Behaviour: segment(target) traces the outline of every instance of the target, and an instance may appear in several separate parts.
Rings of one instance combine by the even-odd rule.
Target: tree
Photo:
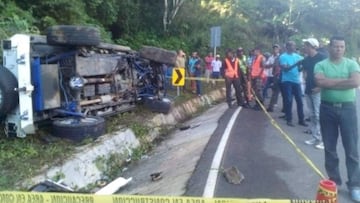
[[[168,30],[168,25],[170,25],[174,19],[178,12],[181,6],[184,4],[185,0],[172,0],[172,3],[169,4],[168,0],[164,0],[164,9],[163,22],[164,32],[167,32]]]

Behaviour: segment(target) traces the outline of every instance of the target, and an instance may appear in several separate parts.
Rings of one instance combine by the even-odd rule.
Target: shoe
[[[315,146],[316,149],[324,149],[324,145],[322,141],[319,141]]]
[[[308,134],[312,134],[312,132],[309,128],[308,130],[303,131],[303,133]]]
[[[237,103],[238,106],[244,107],[245,105],[245,103]]]
[[[293,127],[294,127],[294,125],[291,121],[287,121],[287,125]]]
[[[356,202],[360,202],[360,188],[358,187],[354,187],[356,188],[352,188],[350,191],[350,195],[352,200]]]
[[[231,103],[228,103],[228,108],[232,108],[233,107]]]
[[[243,104],[243,108],[250,108],[250,105],[248,103],[244,103],[246,104]]]
[[[298,124],[302,126],[307,127],[309,125],[304,122],[305,121],[300,121]]]
[[[331,178],[329,178],[329,180],[334,182],[334,184],[335,182],[337,186],[341,186],[342,185],[342,181],[340,179],[336,181],[335,179]]]
[[[279,118],[284,119],[286,119],[286,115],[282,115],[284,116],[279,116]]]
[[[312,120],[310,118],[306,118],[305,120],[306,122],[310,122]]]
[[[313,138],[309,140],[306,140],[304,143],[308,145],[313,145],[317,143],[319,141],[317,139]]]
[[[254,109],[252,110],[259,111],[261,110],[260,106],[256,105],[252,108]]]
[[[267,112],[273,112],[273,108],[267,108],[267,110],[266,108]]]

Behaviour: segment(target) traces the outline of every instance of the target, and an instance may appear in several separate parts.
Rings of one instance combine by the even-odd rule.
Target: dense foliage
[[[258,45],[268,47],[273,43],[282,43],[291,38],[299,42],[302,38],[312,36],[322,39],[327,39],[332,35],[337,34],[344,35],[348,41],[348,52],[353,56],[358,56],[360,43],[360,1],[356,0],[226,0],[123,0],[45,0],[1,0],[0,5],[0,38],[2,39],[19,32],[26,33],[43,33],[48,26],[59,24],[92,25],[101,29],[104,40],[130,46],[135,50],[144,44],[158,46],[171,49],[183,48],[188,52],[196,50],[203,54],[209,51],[210,26],[222,26],[222,45],[220,49],[242,46],[248,49]]]

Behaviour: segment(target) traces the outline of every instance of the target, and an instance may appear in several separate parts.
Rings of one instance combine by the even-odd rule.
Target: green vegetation
[[[48,26],[59,24],[90,25],[100,28],[104,41],[113,42],[131,47],[136,50],[143,45],[152,45],[176,50],[182,48],[188,53],[196,49],[204,56],[210,49],[209,44],[210,26],[222,26],[222,42],[218,52],[222,53],[227,47],[234,48],[241,46],[248,50],[258,45],[269,48],[272,43],[282,43],[289,39],[293,39],[300,43],[302,38],[312,36],[323,39],[327,39],[334,34],[340,34],[345,36],[349,43],[348,51],[350,55],[355,56],[359,55],[360,38],[356,37],[360,34],[360,2],[356,0],[226,0],[185,0],[163,1],[134,0],[130,1],[102,0],[49,0],[45,1],[37,0],[32,1],[18,0],[5,0],[0,2],[0,39],[8,37],[15,33],[45,33]]]
[[[74,147],[63,141],[56,141],[56,143],[47,143],[38,138],[41,136],[29,136],[24,139],[6,139],[4,134],[0,139],[0,169],[1,173],[0,178],[0,190],[3,190],[13,188],[22,189],[20,185],[16,185],[24,180],[34,176],[42,169],[45,169],[48,165],[48,163],[57,163],[69,156],[73,150]],[[60,173],[57,178],[61,178]]]
[[[165,7],[164,1],[134,0],[121,1],[111,0],[31,0],[1,0],[0,5],[0,39],[5,39],[16,33],[25,33],[46,34],[46,28],[52,25],[67,24],[96,26],[101,30],[103,41],[126,45],[136,50],[143,45],[151,45],[175,50],[184,49],[188,54],[196,49],[203,57],[209,50],[210,26],[221,26],[222,32],[221,46],[217,51],[222,54],[226,48],[235,48],[239,46],[250,49],[258,45],[268,48],[274,43],[282,43],[290,39],[294,40],[300,43],[302,38],[312,36],[322,39],[326,39],[335,34],[340,34],[345,36],[348,42],[348,55],[356,57],[360,55],[360,22],[360,1],[356,0],[197,0],[182,0],[168,1],[168,8]],[[38,171],[47,167],[49,163],[59,162],[70,155],[76,146],[65,141],[53,141],[45,140],[46,136],[41,134],[21,139],[7,139],[4,135],[0,135],[0,190],[19,188],[21,189],[21,185],[13,185],[27,178],[34,176]],[[144,114],[151,116],[151,112],[138,107],[134,112],[121,114],[110,118],[107,123],[109,133],[124,126],[132,128],[143,144],[133,152],[133,159],[138,159],[152,148],[153,144],[147,140],[148,128],[142,124]],[[111,159],[115,165],[115,169],[122,164],[116,161],[127,154],[113,154],[108,158],[100,157],[96,164],[109,176],[116,176],[117,171],[104,166],[109,164]],[[174,97],[176,105],[194,97],[194,94],[184,93],[175,98],[177,92],[173,90],[168,93]],[[205,85],[204,91],[211,89]],[[55,179],[63,177],[59,173]],[[166,9],[169,15],[164,17]],[[175,11],[176,5],[180,9]]]
[[[123,166],[125,165],[125,161],[129,155],[128,152],[124,151],[123,153],[112,153],[108,155],[106,156],[108,157],[103,156],[99,156],[95,161],[95,164],[97,168],[101,171],[103,176],[107,179],[112,180],[116,178],[121,174]]]

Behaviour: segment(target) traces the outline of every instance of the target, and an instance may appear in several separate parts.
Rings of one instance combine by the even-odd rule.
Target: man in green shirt
[[[346,164],[348,179],[347,185],[352,199],[356,202],[360,202],[360,174],[358,148],[358,138],[357,119],[355,102],[356,96],[356,89],[360,84],[360,66],[354,61],[344,57],[345,49],[345,40],[341,37],[331,37],[329,47],[329,58],[317,63],[314,70],[316,83],[321,89],[320,119],[321,133],[325,149],[325,168],[330,179],[340,185],[342,181],[340,176],[339,167],[339,159],[337,153],[337,145],[339,133],[341,136],[346,158]]]
[[[248,71],[247,62],[247,58],[242,47],[239,47],[236,52],[236,55],[239,61],[240,78],[240,82],[242,90],[242,93],[245,100],[245,102],[243,106],[245,108],[250,108],[249,92],[248,94],[247,90],[250,89],[247,87],[248,81]]]

